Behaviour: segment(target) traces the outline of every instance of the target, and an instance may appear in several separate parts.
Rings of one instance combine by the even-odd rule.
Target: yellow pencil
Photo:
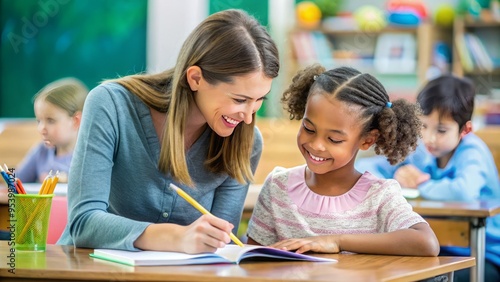
[[[48,185],[49,185],[51,174],[52,170],[51,172],[50,170],[49,175],[47,175],[42,183],[39,193],[39,195],[41,195],[45,194],[45,190],[46,190]]]
[[[58,183],[59,177],[59,171],[57,171],[55,175],[53,177],[51,182],[50,183],[50,187],[48,184],[48,190],[47,188],[46,194],[53,194],[57,183]]]
[[[177,194],[183,198],[194,207],[203,214],[212,214],[202,206],[194,199],[180,188],[173,184],[170,184],[170,188],[174,190]],[[244,247],[243,243],[231,232],[230,237],[234,243],[235,243],[241,247]]]

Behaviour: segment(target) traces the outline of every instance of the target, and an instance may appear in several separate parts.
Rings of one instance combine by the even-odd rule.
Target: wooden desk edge
[[[64,263],[48,269],[35,266],[31,268],[15,268],[16,274],[10,273],[7,264],[0,266],[0,276],[3,281],[26,281],[31,279],[67,281],[107,281],[111,280],[130,281],[199,281],[212,282],[232,281],[236,279],[240,281],[286,281],[278,277],[268,277],[264,275],[252,276],[242,276],[237,273],[233,276],[220,275],[216,273],[203,273],[206,271],[184,271],[171,273],[167,270],[162,268],[136,267],[130,267],[114,263],[99,260],[98,266],[88,256],[94,249],[75,249],[70,246],[48,245],[46,253],[37,253],[47,256],[47,263],[51,260],[53,264],[59,258],[69,259],[73,262]],[[424,269],[418,267],[403,273],[395,273],[385,277],[384,281],[414,281],[439,275],[462,269],[473,267],[476,263],[475,258],[471,257],[438,257],[441,263],[428,266]],[[369,255],[345,254],[338,254],[333,257],[338,258],[340,264],[343,260],[361,256],[361,261],[366,260]],[[249,271],[256,271],[261,274],[261,266],[256,267],[248,263],[245,268]],[[392,261],[394,256],[380,256],[382,260]],[[199,267],[216,268],[221,266],[194,265],[195,269]],[[2,246],[2,256],[6,254],[7,246]],[[302,269],[302,262],[292,262],[297,264],[298,269]],[[324,276],[316,281],[327,281],[328,277]],[[339,268],[340,273],[347,268],[343,267]],[[277,267],[280,263],[270,262]],[[313,265],[325,267],[322,263]],[[425,261],[433,258],[420,258]],[[397,261],[406,260],[400,257]],[[367,259],[373,262],[373,257]],[[359,265],[359,260],[356,260],[356,265]],[[287,277],[295,280],[293,276]],[[237,267],[235,264],[229,267]]]
[[[388,280],[384,281],[398,282],[402,282],[412,281],[420,280],[424,279],[428,279],[429,277],[441,275],[452,272],[473,267],[476,265],[476,259],[473,257],[462,257],[467,260],[455,262],[445,267],[437,268],[433,270],[422,273],[418,272],[407,274],[403,274],[398,277],[394,277],[394,279]]]

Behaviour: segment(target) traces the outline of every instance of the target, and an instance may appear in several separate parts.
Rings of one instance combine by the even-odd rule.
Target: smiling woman
[[[90,91],[84,111],[68,187],[69,223],[59,243],[91,248],[138,249],[177,251],[190,253],[211,252],[229,243],[232,229],[236,232],[241,216],[244,200],[262,151],[262,137],[255,125],[255,116],[279,71],[279,60],[276,46],[264,27],[242,10],[225,10],[209,16],[196,27],[184,42],[175,67],[156,74],[137,74],[106,82]],[[176,193],[168,189],[169,184],[176,184],[212,214],[202,216],[185,201],[178,200]]]
[[[196,114],[202,116],[192,119],[194,123],[191,128],[201,127],[195,122],[207,123],[219,136],[226,137],[232,134],[235,128],[242,122],[246,124],[253,124],[254,114],[261,106],[266,94],[270,92],[272,78],[268,77],[260,71],[232,78],[230,83],[221,82],[213,85],[204,78],[202,70],[197,66],[193,66],[187,69],[187,79],[191,89],[194,93],[194,100],[196,104]],[[204,117],[214,117],[207,119]]]

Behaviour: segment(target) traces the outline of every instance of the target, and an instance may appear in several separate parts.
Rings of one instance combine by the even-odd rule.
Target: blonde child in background
[[[42,182],[51,170],[54,172],[59,171],[59,182],[67,182],[67,178],[80,124],[83,107],[88,91],[87,87],[80,81],[75,78],[68,77],[53,82],[47,85],[38,92],[34,97],[34,110],[36,118],[38,124],[37,128],[43,140],[40,144],[33,148],[16,168],[15,172],[17,178],[26,183],[31,182]]]
[[[344,67],[326,71],[322,66],[314,65],[301,71],[294,77],[291,85],[284,93],[282,100],[292,119],[303,119],[297,137],[297,144],[306,161],[305,165],[288,169],[277,167],[268,176],[263,186],[249,223],[248,234],[250,244],[260,244],[301,253],[309,251],[325,253],[337,253],[343,251],[376,254],[426,256],[437,256],[439,249],[437,238],[425,220],[413,211],[411,206],[402,195],[400,185],[394,180],[379,179],[368,172],[360,173],[353,167],[358,150],[366,150],[375,144],[375,151],[385,155],[393,165],[402,160],[416,147],[421,125],[418,116],[419,110],[417,106],[404,100],[397,100],[391,103],[383,86],[372,76],[348,67]]]
[[[84,102],[88,92],[87,88],[82,82],[75,78],[68,77],[53,82],[47,85],[38,92],[34,97],[34,108],[36,119],[38,124],[37,128],[42,137],[42,142],[32,149],[31,149],[23,160],[15,169],[15,176],[25,183],[34,182],[42,182],[51,170],[54,172],[59,171],[59,182],[66,182],[71,160],[77,137]],[[0,203],[8,203],[8,192],[6,184],[0,183]],[[0,240],[9,240],[10,236],[9,232],[0,231]]]

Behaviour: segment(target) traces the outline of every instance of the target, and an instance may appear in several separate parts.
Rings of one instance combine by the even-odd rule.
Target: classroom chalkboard
[[[93,88],[105,79],[146,71],[146,42],[147,0],[101,0],[97,1],[77,0],[25,0],[21,1],[1,0],[0,23],[2,30],[0,72],[0,118],[34,117],[32,99],[33,95],[46,84],[63,77],[72,76],[81,79],[89,88]]]
[[[257,19],[263,26],[268,26],[268,18],[269,10],[268,12],[269,4],[269,0],[254,0],[250,1],[240,0],[210,0],[209,3],[209,14],[228,9],[241,9],[246,11]]]
[[[99,84],[102,80],[146,71],[147,0],[101,0],[97,1],[81,0],[25,0],[19,1],[1,0],[0,25],[2,29],[0,71],[0,118],[15,118],[34,117],[32,98],[34,94],[47,84],[62,77],[72,76],[81,79],[90,89]],[[268,25],[268,0],[245,1],[241,0],[208,0],[210,14],[226,9],[237,8],[245,10],[254,16],[264,25]]]

